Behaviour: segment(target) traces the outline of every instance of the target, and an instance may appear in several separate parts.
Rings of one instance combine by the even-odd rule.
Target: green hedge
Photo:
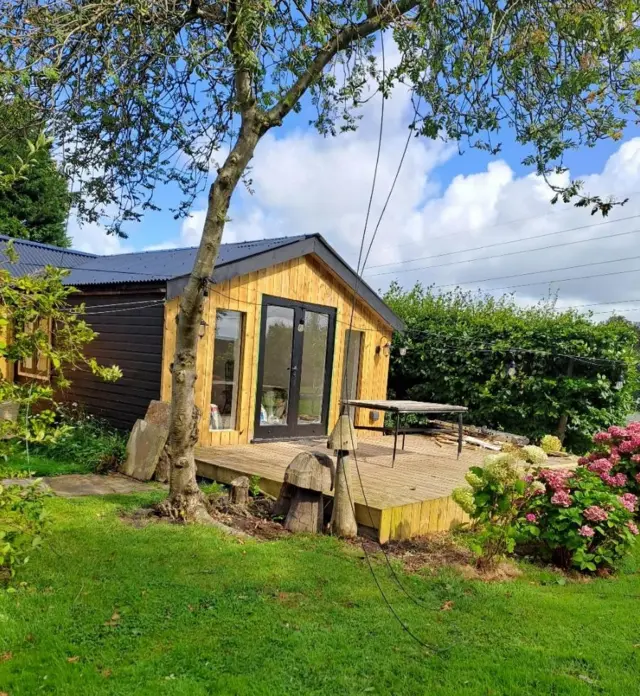
[[[407,324],[407,332],[395,335],[392,353],[389,387],[392,396],[465,405],[469,407],[468,422],[526,435],[536,441],[546,433],[556,433],[561,415],[569,415],[565,444],[575,452],[588,450],[594,432],[614,424],[621,424],[636,407],[635,394],[638,388],[638,332],[633,325],[621,318],[599,323],[574,311],[556,311],[552,301],[524,308],[517,305],[511,295],[499,298],[456,290],[442,295],[418,285],[406,292],[394,283],[385,297],[386,302]],[[570,355],[582,357],[570,367]],[[405,356],[400,356],[400,346],[408,348]]]

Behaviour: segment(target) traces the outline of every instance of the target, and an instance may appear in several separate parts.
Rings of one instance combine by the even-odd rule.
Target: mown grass
[[[431,694],[445,695],[586,694],[639,694],[640,632],[636,608],[640,591],[637,555],[617,579],[558,585],[558,576],[531,569],[517,581],[492,584],[465,580],[450,571],[430,576],[400,575],[407,588],[421,602],[418,607],[394,587],[384,566],[376,561],[375,569],[398,613],[421,639],[439,649],[435,653],[422,649],[403,632],[382,601],[359,549],[328,538],[290,538],[268,543],[240,542],[213,529],[155,524],[139,529],[121,519],[120,513],[157,500],[161,494],[49,501],[54,525],[48,543],[20,573],[26,585],[15,593],[0,593],[0,691],[13,696],[43,694],[85,695],[326,694]],[[454,602],[451,610],[441,610],[445,602]]]

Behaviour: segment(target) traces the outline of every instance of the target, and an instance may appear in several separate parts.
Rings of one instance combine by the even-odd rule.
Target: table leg
[[[463,414],[459,412],[458,419],[458,449],[457,458],[459,459],[462,451],[463,443]]]
[[[396,413],[396,418],[394,432],[394,443],[392,459],[392,468],[394,468],[397,448],[397,443],[399,426],[400,412]]]

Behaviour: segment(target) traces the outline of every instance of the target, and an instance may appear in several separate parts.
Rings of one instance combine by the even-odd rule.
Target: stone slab
[[[148,481],[153,477],[167,438],[167,430],[159,425],[142,420],[137,420],[130,435],[126,450],[126,458],[120,468],[120,473],[142,481]]]
[[[156,400],[152,400],[149,404],[144,420],[149,423],[163,427],[168,431],[169,430],[171,414],[171,403]]]

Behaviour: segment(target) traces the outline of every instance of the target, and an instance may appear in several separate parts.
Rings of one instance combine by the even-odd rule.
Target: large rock
[[[144,420],[164,428],[168,438],[171,414],[171,404],[167,402],[152,400],[149,405]],[[169,457],[165,447],[159,459],[155,472],[155,480],[165,483],[169,481],[170,472]]]
[[[168,431],[170,425],[171,409],[171,403],[156,400],[152,400],[149,404],[144,420],[155,425],[163,426]]]
[[[167,429],[155,423],[150,423],[144,420],[137,420],[132,431],[127,445],[125,462],[121,465],[120,472],[128,476],[144,481],[150,480],[153,476],[163,451],[167,438]]]

